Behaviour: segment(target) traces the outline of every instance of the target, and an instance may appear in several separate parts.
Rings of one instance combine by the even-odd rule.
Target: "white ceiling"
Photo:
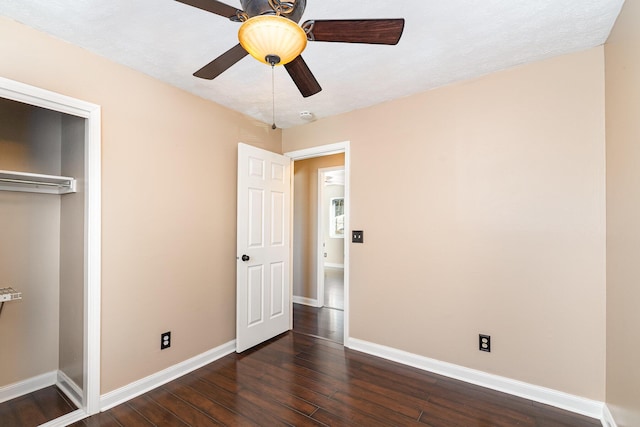
[[[302,55],[324,90],[306,99],[302,97],[283,67],[276,67],[276,124],[284,129],[307,122],[299,116],[302,111],[311,111],[315,118],[322,118],[421,92],[440,86],[518,65],[597,46],[605,42],[625,0],[408,0],[400,1],[378,0],[347,1],[337,0],[308,0],[307,9],[301,21],[315,19],[406,18],[405,33],[397,46],[310,42]],[[210,100],[268,123],[272,122],[271,69],[248,56],[212,81],[195,78],[191,74],[236,44],[239,25],[224,18],[171,0],[1,0],[0,7],[1,14]],[[227,4],[240,8],[240,0],[227,0]]]

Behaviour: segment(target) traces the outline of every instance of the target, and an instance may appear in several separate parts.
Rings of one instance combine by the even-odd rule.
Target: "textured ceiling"
[[[399,1],[377,0],[348,1],[330,0],[308,0],[306,11],[301,21],[312,19],[406,18],[405,32],[398,46],[310,42],[302,55],[324,90],[306,99],[302,97],[283,67],[275,67],[276,123],[283,128],[304,124],[299,112],[311,111],[316,119],[343,113],[517,65],[597,46],[605,42],[625,0],[409,0]],[[192,73],[236,44],[239,25],[219,16],[170,0],[1,0],[0,7],[1,14],[210,100],[268,123],[272,122],[271,69],[248,56],[212,81],[195,78]],[[228,0],[227,4],[240,8],[240,0]]]

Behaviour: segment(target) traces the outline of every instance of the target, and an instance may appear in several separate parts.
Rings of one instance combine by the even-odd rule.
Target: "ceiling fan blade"
[[[322,90],[322,89],[309,68],[301,56],[299,56],[295,59],[284,66],[301,93],[305,98],[316,94]]]
[[[360,20],[314,20],[305,22],[302,26],[307,32],[309,41],[341,42],[352,43],[378,44],[393,45],[398,43],[402,35],[405,23],[404,19],[364,19]]]
[[[230,19],[236,17],[237,12],[241,12],[236,8],[215,0],[175,0],[181,3],[195,7]]]
[[[211,80],[218,76],[240,60],[249,54],[247,52],[240,44],[238,44],[193,74],[196,77]]]

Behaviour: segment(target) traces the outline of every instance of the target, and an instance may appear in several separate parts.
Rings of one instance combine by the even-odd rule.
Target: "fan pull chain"
[[[275,76],[274,78],[275,72],[275,64],[272,64],[272,116],[272,128],[274,131],[277,127],[275,123]]]

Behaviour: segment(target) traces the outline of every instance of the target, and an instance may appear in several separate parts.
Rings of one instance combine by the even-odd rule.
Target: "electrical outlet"
[[[479,337],[479,350],[482,351],[487,352],[491,352],[491,337],[488,335],[484,335],[480,334]]]
[[[171,345],[171,332],[166,332],[161,334],[161,344],[160,349],[163,350],[169,348]]]

